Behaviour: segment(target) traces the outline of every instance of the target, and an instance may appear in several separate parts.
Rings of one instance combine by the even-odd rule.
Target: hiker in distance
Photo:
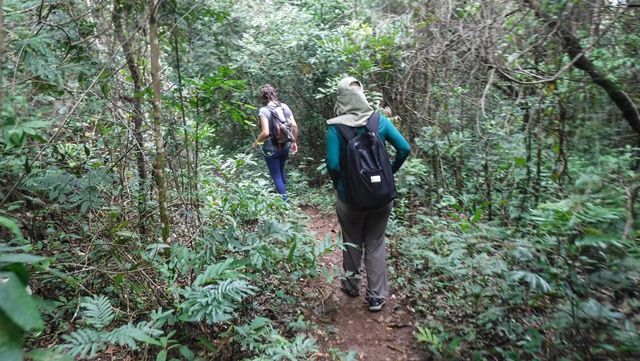
[[[346,274],[342,281],[341,291],[352,297],[359,296],[361,280],[360,273],[362,257],[364,252],[364,264],[367,276],[366,299],[370,312],[380,311],[389,295],[385,256],[385,243],[384,236],[393,201],[397,196],[395,191],[394,176],[406,159],[410,151],[410,145],[388,118],[372,109],[366,98],[362,84],[352,76],[339,81],[337,89],[336,117],[327,121],[328,127],[326,137],[326,165],[337,193],[336,209],[345,245],[343,252],[343,267]],[[388,140],[396,150],[395,158],[391,164],[384,144]]]
[[[289,153],[294,154],[298,151],[297,141],[298,129],[293,114],[288,106],[278,100],[277,93],[273,86],[267,84],[261,87],[261,94],[262,106],[259,110],[258,119],[261,132],[251,147],[258,147],[261,145],[267,166],[269,170],[277,192],[281,195],[285,201],[288,201],[286,190],[285,164],[289,156]]]

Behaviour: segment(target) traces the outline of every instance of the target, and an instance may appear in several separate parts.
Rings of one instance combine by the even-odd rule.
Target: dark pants
[[[277,192],[282,195],[283,199],[288,202],[288,197],[286,193],[286,188],[285,163],[288,158],[289,154],[289,147],[283,147],[283,149],[274,151],[271,155],[265,156],[265,160],[266,162],[275,186]]]

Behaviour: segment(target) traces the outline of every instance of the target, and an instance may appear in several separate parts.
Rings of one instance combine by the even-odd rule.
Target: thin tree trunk
[[[542,155],[542,140],[540,134],[540,122],[538,122],[535,133],[535,138],[537,147],[536,152],[536,176],[534,186],[534,194],[535,206],[539,203],[540,194],[541,190],[541,177]]]
[[[526,165],[526,174],[522,191],[521,212],[525,213],[528,202],[529,194],[529,188],[531,176],[531,170],[530,166],[532,157],[531,146],[531,129],[530,125],[531,117],[531,113],[530,109],[525,109],[523,117],[523,130],[525,138],[526,158],[525,167]]]
[[[635,200],[638,196],[638,193],[640,189],[640,186],[634,186],[633,188],[629,188],[626,190],[627,194],[627,202],[626,206],[627,210],[627,217],[622,237],[623,241],[629,239],[629,236],[633,230],[633,225],[635,218],[635,213],[634,204]]]
[[[168,122],[168,140],[166,145],[168,152],[168,166],[175,176],[172,178],[179,195],[182,196],[184,189],[184,176],[180,146],[176,134],[176,121],[174,117],[171,117]],[[177,162],[177,172],[175,167],[175,165]]]
[[[196,97],[196,118],[197,120],[195,126],[194,153],[194,191],[196,200],[195,205],[195,209],[198,222],[198,225],[202,224],[200,216],[200,208],[199,191],[198,187],[199,183],[199,175],[198,171],[199,165],[199,125],[201,120],[200,117],[200,106],[199,99],[200,98]]]
[[[559,124],[559,128],[558,153],[556,161],[556,166],[557,182],[560,187],[561,191],[564,187],[563,178],[568,177],[568,161],[565,147],[566,145],[566,107],[565,107],[562,99],[558,99],[559,114],[558,118]]]
[[[186,159],[188,188],[189,192],[188,198],[192,206],[194,202],[193,195],[193,189],[192,168],[190,151],[189,146],[189,140],[188,136],[183,91],[181,66],[177,30],[177,19],[175,19],[176,23],[173,35],[177,74],[181,116],[183,125],[184,141],[184,145],[186,153]]]
[[[600,72],[586,56],[582,55],[574,65],[578,68],[584,71],[590,76],[594,83],[603,88],[616,105],[622,112],[624,117],[635,132],[640,134],[640,114],[637,107],[626,93],[619,89],[617,85]],[[567,31],[562,33],[563,40],[565,43],[567,53],[572,57],[578,56],[583,50],[578,41],[572,34]]]
[[[459,155],[454,157],[455,167],[455,180],[457,192],[461,199],[464,192],[464,185],[462,177],[462,174],[464,163],[462,148],[459,149]]]
[[[433,149],[432,158],[431,166],[432,164],[432,171],[434,183],[434,190],[436,194],[436,202],[440,202],[440,196],[441,192],[437,191],[440,189],[439,181],[440,181],[439,173],[438,160],[438,154],[437,147],[433,145],[432,151]],[[438,214],[439,212],[439,208],[435,208],[438,210]]]
[[[4,62],[3,57],[4,52],[3,49],[3,0],[0,0],[0,68],[4,67],[3,62]],[[3,88],[4,84],[2,79],[0,79],[0,106],[2,105],[3,101]]]
[[[133,108],[132,118],[134,127],[134,139],[136,143],[134,146],[139,180],[138,185],[138,204],[139,222],[138,227],[141,234],[146,234],[146,228],[144,225],[144,216],[146,212],[147,180],[147,174],[145,165],[144,144],[141,130],[143,122],[143,115],[141,95],[142,85],[139,68],[133,49],[132,39],[130,35],[125,33],[122,22],[123,16],[123,7],[122,0],[116,0],[114,6],[113,19],[115,31],[118,41],[122,46],[126,61],[127,66],[133,81],[133,95],[127,99],[131,104]]]
[[[484,143],[484,155],[485,157],[483,166],[485,175],[486,197],[488,204],[487,209],[488,207],[488,220],[491,221],[493,220],[492,195],[492,187],[491,170],[489,166],[489,157],[490,159],[488,139],[487,141],[485,138]]]
[[[158,34],[157,11],[157,2],[154,0],[149,0],[150,11],[149,22],[150,57],[153,95],[152,106],[153,104],[153,123],[156,148],[156,156],[155,167],[156,179],[158,190],[158,201],[159,205],[160,221],[162,225],[162,235],[163,241],[167,241],[170,231],[170,221],[167,206],[167,193],[165,169],[166,165],[166,160],[162,130],[161,107],[161,92],[160,69],[159,58],[160,54]]]

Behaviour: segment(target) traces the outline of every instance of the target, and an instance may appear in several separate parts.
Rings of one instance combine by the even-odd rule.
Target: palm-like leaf
[[[116,316],[109,300],[106,296],[102,295],[101,296],[87,297],[84,298],[80,305],[83,309],[83,317],[88,326],[92,326],[98,329],[101,329],[109,325]]]

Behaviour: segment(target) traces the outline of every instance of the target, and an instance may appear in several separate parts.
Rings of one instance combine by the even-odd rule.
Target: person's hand
[[[297,153],[298,149],[297,143],[296,142],[292,142],[291,147],[291,153],[293,154]]]

